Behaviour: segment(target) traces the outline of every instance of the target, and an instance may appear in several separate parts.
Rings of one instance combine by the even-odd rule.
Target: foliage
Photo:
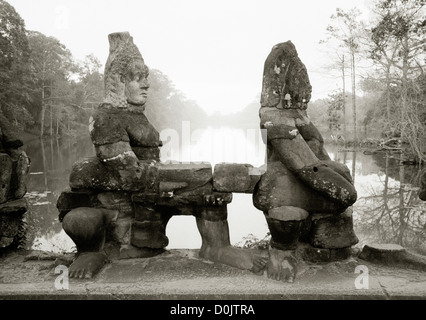
[[[344,93],[342,92],[338,92],[330,94],[329,93],[329,97],[327,105],[328,105],[327,111],[328,119],[327,118],[329,128],[332,132],[335,131],[339,131],[341,130],[341,126],[342,114],[345,97]]]
[[[374,74],[369,75],[369,79],[375,79],[384,83],[381,93],[385,112],[375,113],[384,117],[384,134],[387,136],[391,135],[400,137],[404,141],[410,144],[410,152],[420,161],[426,161],[426,149],[425,145],[426,135],[426,125],[424,119],[424,109],[425,97],[424,82],[425,76],[424,71],[426,63],[426,28],[425,2],[412,0],[378,0],[375,4],[376,23],[371,29],[371,44],[369,49],[370,57],[376,66]]]
[[[325,42],[336,51],[338,62],[342,77],[343,92],[345,87],[345,61],[350,60],[352,81],[352,123],[355,131],[360,126],[365,135],[374,133],[376,137],[381,135],[382,139],[397,138],[410,147],[402,149],[409,157],[419,161],[426,161],[426,127],[424,111],[425,101],[425,91],[424,86],[426,58],[426,2],[416,0],[373,0],[370,14],[371,22],[368,24],[359,19],[361,13],[356,8],[346,11],[339,9],[331,17],[331,22],[326,31],[328,37]],[[357,87],[363,91],[363,96],[359,97],[359,93],[354,88],[357,79]],[[355,72],[355,62],[358,66]],[[345,124],[348,119],[342,119]],[[344,59],[348,55],[350,59]]]
[[[268,249],[269,247],[271,237],[270,232],[268,232],[263,239],[259,239],[255,236],[253,234],[249,234],[249,235],[243,238],[243,241],[236,244],[237,247],[252,249]]]
[[[146,113],[148,118],[153,124],[158,131],[168,128],[172,128],[180,132],[183,121],[190,121],[191,128],[201,127],[205,125],[207,115],[195,102],[187,99],[184,94],[175,88],[171,80],[159,70],[151,69],[149,77],[150,86],[149,91],[149,98],[146,107]]]
[[[18,110],[13,110],[18,106],[27,98],[25,87],[26,71],[29,55],[29,49],[28,40],[26,34],[25,23],[12,6],[5,1],[0,1],[0,93],[0,108],[4,115],[16,123],[20,113],[26,117],[28,116],[22,108]]]
[[[357,141],[357,118],[356,95],[356,61],[361,50],[362,44],[361,39],[365,38],[364,24],[360,19],[361,12],[356,8],[352,8],[346,12],[338,7],[336,13],[331,16],[331,22],[326,29],[328,36],[327,41],[322,41],[330,44],[333,43],[336,48],[338,60],[342,70],[342,78],[343,86],[342,91],[345,91],[345,56],[349,56],[351,71],[352,103],[352,116],[353,140]],[[344,115],[346,114],[345,100],[343,100],[342,110]],[[343,120],[344,134],[346,134],[346,120],[344,116]]]

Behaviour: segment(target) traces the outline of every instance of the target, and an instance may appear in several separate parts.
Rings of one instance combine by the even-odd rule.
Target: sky
[[[85,56],[92,53],[104,64],[108,55],[109,46],[107,37],[110,32],[130,31],[147,65],[166,74],[178,90],[182,91],[188,99],[194,100],[209,114],[216,112],[226,114],[240,111],[248,104],[256,100],[261,90],[264,61],[274,45],[289,40],[294,43],[302,61],[306,65],[313,89],[312,100],[325,97],[329,93],[339,88],[340,80],[323,67],[329,63],[329,57],[324,54],[324,46],[317,43],[326,37],[325,31],[336,8],[349,9],[355,7],[365,11],[367,0],[182,0],[7,0],[16,10],[24,20],[28,30],[35,30],[56,38],[68,48],[76,59],[83,60]]]

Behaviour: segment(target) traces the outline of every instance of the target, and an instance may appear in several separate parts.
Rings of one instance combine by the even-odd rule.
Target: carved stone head
[[[125,108],[129,105],[144,106],[147,99],[147,92],[149,87],[149,83],[147,78],[149,74],[149,69],[145,64],[142,56],[140,52],[133,42],[133,39],[128,32],[121,32],[117,33],[113,33],[108,36],[110,46],[109,55],[105,67],[104,77],[105,85],[105,102],[112,104],[114,107]]]
[[[286,42],[277,44],[272,49],[265,62],[264,66],[263,83],[261,97],[261,107],[273,107],[289,109],[300,109],[305,110],[310,99],[312,89],[306,68],[299,58],[295,46],[290,40]]]

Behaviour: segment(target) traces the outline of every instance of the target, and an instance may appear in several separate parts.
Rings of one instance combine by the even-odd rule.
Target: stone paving
[[[62,288],[65,283],[62,279],[66,265],[72,261],[72,255],[59,255],[35,251],[29,252],[23,251],[7,254],[0,258],[0,299],[46,299],[50,300],[67,299],[105,299],[184,300],[188,299],[205,300],[227,299],[234,300],[298,300],[302,299],[317,300],[349,300],[426,299],[426,272],[407,269],[387,267],[365,261],[354,256],[342,261],[319,264],[303,263],[300,267],[295,283],[285,283],[268,279],[265,275],[258,275],[221,264],[198,258],[198,250],[171,250],[152,258],[116,260],[106,265],[96,277],[90,280],[80,279],[69,279],[68,288]],[[360,273],[359,268],[368,272],[368,282],[363,276],[367,273]],[[55,275],[55,267],[60,266]]]

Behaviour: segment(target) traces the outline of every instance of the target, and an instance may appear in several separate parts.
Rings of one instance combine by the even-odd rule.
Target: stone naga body
[[[256,186],[253,196],[254,205],[260,210],[264,212],[271,235],[269,258],[266,271],[270,278],[292,282],[296,274],[297,264],[295,253],[300,235],[306,219],[315,213],[329,213],[343,216],[351,214],[345,211],[357,200],[357,194],[347,167],[331,160],[324,148],[322,136],[307,116],[306,109],[311,96],[311,87],[305,65],[300,60],[294,45],[289,41],[275,45],[264,63],[263,85],[261,94],[260,123],[261,129],[267,129],[267,170]],[[349,238],[348,247],[358,241],[353,233]]]

